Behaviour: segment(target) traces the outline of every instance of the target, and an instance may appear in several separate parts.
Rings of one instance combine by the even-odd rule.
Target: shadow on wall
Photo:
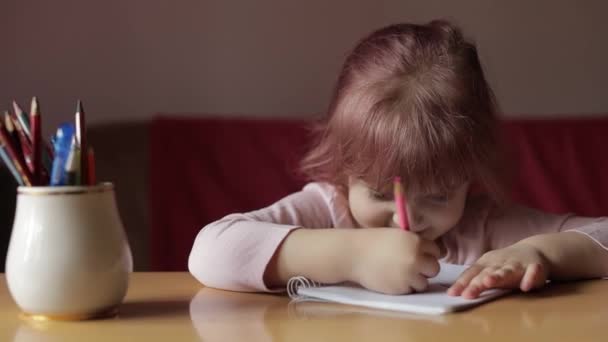
[[[89,143],[95,148],[98,182],[114,182],[119,211],[127,234],[133,255],[135,271],[144,271],[149,269],[148,226],[148,147],[148,122],[126,123],[90,126],[88,130]],[[11,233],[16,201],[16,189],[17,185],[10,173],[4,166],[0,166],[0,272],[4,272],[6,255]]]

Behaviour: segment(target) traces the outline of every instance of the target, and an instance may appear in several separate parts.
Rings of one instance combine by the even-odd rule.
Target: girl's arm
[[[285,237],[293,230],[303,227],[312,228],[329,228],[333,226],[333,218],[334,206],[340,206],[336,201],[336,193],[334,188],[325,184],[313,183],[308,185],[301,191],[288,196],[268,207],[250,213],[229,215],[206,226],[198,233],[189,256],[188,266],[192,275],[206,286],[239,291],[269,291],[263,279],[266,267]]]
[[[347,281],[352,281],[374,291],[390,294],[401,294],[425,290],[428,285],[428,278],[436,275],[439,271],[439,263],[440,249],[434,242],[421,239],[417,234],[387,227],[387,228],[300,230],[293,231],[285,240],[268,266],[265,279],[269,286],[283,287],[290,277],[301,275],[322,283],[337,283]]]
[[[271,288],[282,288],[292,276],[304,276],[322,283],[337,283],[350,280],[352,259],[356,249],[352,243],[354,230],[350,229],[300,229],[292,232],[287,236],[269,263],[264,276],[265,283]]]
[[[189,258],[189,269],[193,276],[207,286],[238,291],[262,291],[281,290],[290,277],[300,275],[325,283],[335,283],[349,280],[376,291],[395,294],[424,290],[428,284],[427,278],[436,275],[439,270],[438,258],[440,253],[439,247],[433,242],[421,239],[416,234],[393,228],[345,229],[297,229],[302,227],[313,228],[342,227],[351,228],[356,226],[349,213],[346,199],[334,192],[333,187],[313,183],[302,191],[289,196],[267,208],[250,213],[230,215],[203,228],[197,236]]]
[[[588,236],[574,231],[568,231],[560,233],[555,233],[543,234],[524,239],[516,244],[537,250],[546,260],[549,278],[555,280],[564,280],[579,279],[603,277],[608,276],[608,250]]]
[[[562,280],[572,280],[608,276],[608,221],[604,218],[587,218],[570,215],[554,215],[523,207],[515,206],[490,215],[486,222],[486,237],[492,250],[482,255],[472,267],[466,271],[450,290],[451,294],[474,298],[487,288],[519,288],[524,291],[544,286],[547,279]]]

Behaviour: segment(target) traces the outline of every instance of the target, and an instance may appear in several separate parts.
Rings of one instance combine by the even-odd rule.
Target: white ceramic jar
[[[115,314],[127,291],[129,275],[132,270],[132,256],[116,204],[113,185],[109,182],[94,186],[28,187],[18,187],[16,212],[6,262],[6,277],[10,293],[25,315],[41,318],[77,320],[93,318]]]

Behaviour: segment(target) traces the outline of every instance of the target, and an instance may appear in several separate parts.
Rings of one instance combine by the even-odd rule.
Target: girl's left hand
[[[549,263],[542,253],[533,246],[521,242],[508,247],[487,252],[473,265],[464,272],[459,278],[448,290],[448,295],[461,296],[471,299],[476,298],[485,290],[495,288],[518,288],[525,292],[544,286],[548,277]]]

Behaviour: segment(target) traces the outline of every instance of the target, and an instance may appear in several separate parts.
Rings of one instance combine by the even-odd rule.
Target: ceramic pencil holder
[[[16,212],[6,262],[6,277],[10,293],[25,317],[41,319],[74,320],[90,319],[114,315],[127,292],[129,275],[132,270],[132,256],[116,204],[113,183],[104,183],[94,186],[26,187],[18,187]]]

